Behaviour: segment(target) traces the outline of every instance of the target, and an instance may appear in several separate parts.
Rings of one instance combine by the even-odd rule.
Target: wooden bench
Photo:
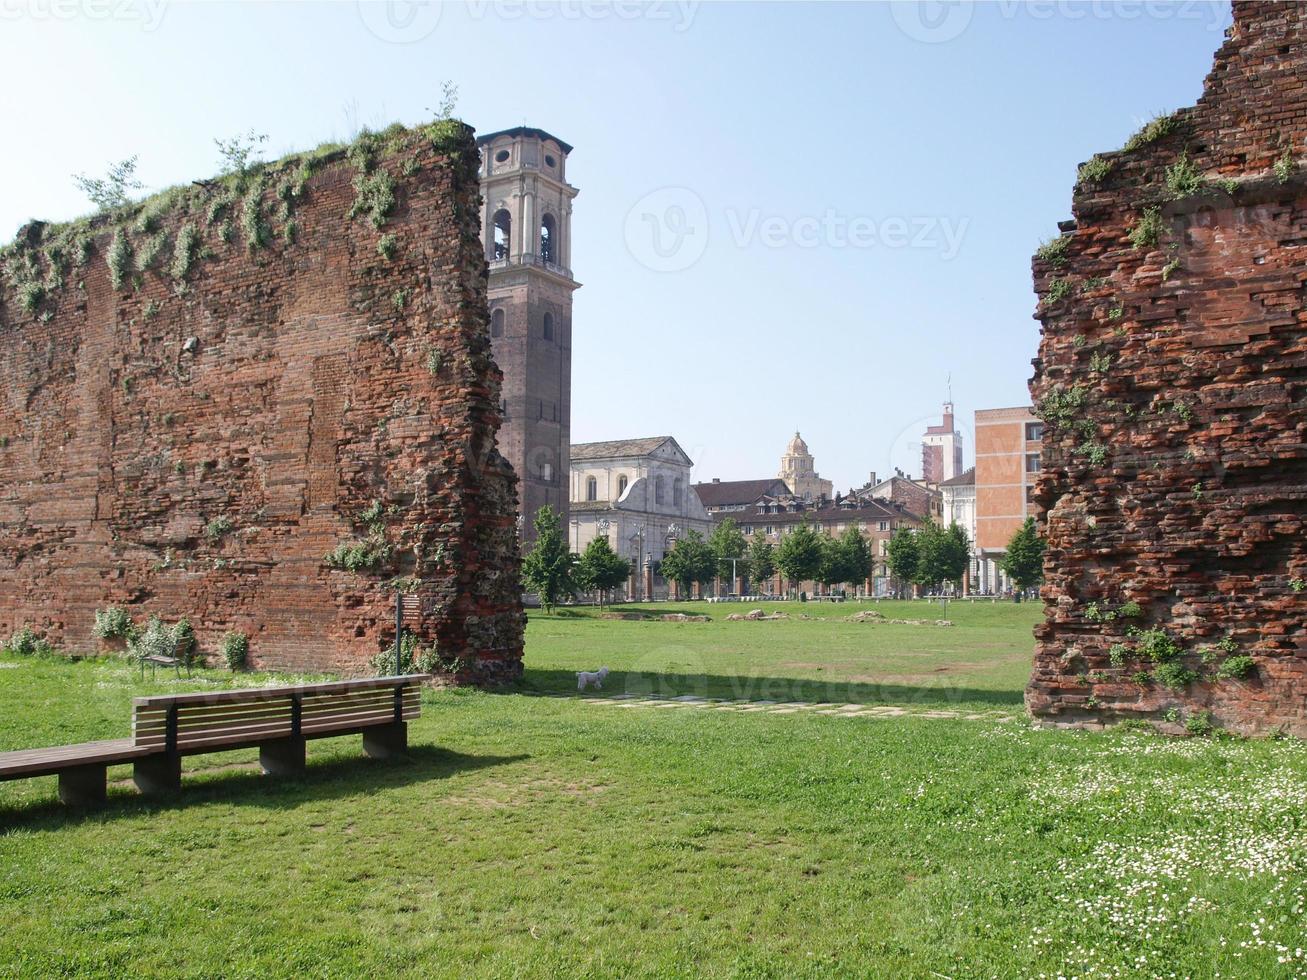
[[[0,753],[0,780],[58,774],[60,799],[68,803],[94,803],[105,799],[107,765],[133,762],[133,782],[145,794],[180,789],[181,756],[258,746],[263,771],[272,775],[303,772],[307,739],[362,733],[364,753],[373,758],[385,758],[407,750],[407,722],[420,715],[420,685],[429,675],[402,676],[315,684],[134,698],[133,705],[133,734],[130,739]]]

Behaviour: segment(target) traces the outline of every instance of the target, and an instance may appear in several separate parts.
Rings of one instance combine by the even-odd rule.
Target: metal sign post
[[[401,666],[401,641],[403,625],[403,592],[397,589],[395,597],[395,611],[396,633],[394,649],[395,665],[395,676],[401,676],[404,672]]]

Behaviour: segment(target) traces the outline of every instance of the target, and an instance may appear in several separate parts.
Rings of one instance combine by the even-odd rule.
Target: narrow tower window
[[[586,500],[589,502],[597,501],[597,479],[593,476],[589,476],[586,481]]]
[[[544,316],[543,325],[543,336],[545,340],[554,340],[554,324],[553,315],[547,312]]]
[[[494,260],[503,260],[509,256],[511,247],[511,217],[508,211],[503,208],[495,213],[493,220],[494,224],[494,233],[493,256]]]
[[[499,308],[494,310],[492,314],[491,327],[491,338],[497,338],[502,337],[504,332],[505,314],[503,309]]]
[[[547,263],[556,262],[555,251],[555,236],[556,224],[553,215],[546,213],[543,217],[540,229],[540,256],[542,261]]]
[[[623,474],[618,477],[618,498],[620,498],[626,491],[628,484],[628,480],[627,475]]]

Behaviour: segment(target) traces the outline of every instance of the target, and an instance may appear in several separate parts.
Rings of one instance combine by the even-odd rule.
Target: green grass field
[[[575,671],[608,666],[613,672],[605,686],[608,693],[678,695],[787,701],[832,701],[905,705],[923,709],[1020,710],[1033,648],[1031,629],[1041,616],[1040,604],[950,602],[945,609],[935,603],[886,601],[878,603],[767,603],[761,606],[698,603],[613,606],[606,613],[710,615],[712,623],[610,620],[593,608],[568,608],[551,615],[533,611],[529,619],[526,687],[544,691],[576,691]],[[953,626],[848,623],[848,617],[867,610],[879,611],[888,619],[948,620]],[[789,621],[727,622],[728,615],[747,613],[752,607],[790,616]]]
[[[54,779],[0,783],[0,976],[626,976],[803,977],[1156,976],[1301,977],[1307,884],[1307,750],[1300,741],[1168,740],[1145,733],[1032,731],[1023,717],[1007,722],[762,713],[678,705],[622,708],[629,703],[531,695],[564,688],[572,670],[606,663],[620,674],[707,688],[751,676],[838,687],[879,703],[904,690],[911,705],[1019,706],[1034,607],[950,605],[951,629],[838,623],[852,609],[801,610],[824,620],[759,623],[634,623],[532,614],[524,693],[427,692],[407,760],[380,764],[362,757],[357,737],[311,742],[309,774],[293,780],[259,776],[252,751],[188,759],[183,793],[163,801],[137,797],[116,769],[107,807],[79,812],[54,803]],[[141,692],[231,686],[230,674],[142,682],[124,663],[0,656],[0,750],[127,734],[130,697]],[[939,666],[959,675],[957,701],[928,680]],[[718,619],[740,607],[711,607]]]

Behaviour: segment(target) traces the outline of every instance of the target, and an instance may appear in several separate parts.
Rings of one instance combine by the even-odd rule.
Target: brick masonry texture
[[[254,666],[365,673],[370,658],[394,642],[393,578],[415,578],[419,611],[405,624],[438,649],[465,681],[496,682],[520,676],[524,619],[519,598],[515,475],[494,449],[501,374],[490,357],[484,251],[479,239],[477,150],[466,127],[444,137],[396,127],[359,144],[270,166],[260,177],[185,188],[93,223],[83,238],[34,222],[4,256],[8,269],[0,306],[0,634],[27,624],[67,649],[94,650],[94,610],[113,603],[128,607],[137,619],[190,617],[203,652],[212,655],[229,629],[247,632]],[[339,545],[383,539],[390,557],[358,572],[332,568],[323,558]],[[133,249],[120,288],[112,283],[115,224]],[[393,186],[393,206],[349,217],[356,204]]]
[[[1025,700],[1034,717],[1048,724],[1090,725],[1137,717],[1176,732],[1206,720],[1240,733],[1307,732],[1307,655],[1304,524],[1307,496],[1307,336],[1303,281],[1307,280],[1307,5],[1254,2],[1234,5],[1234,23],[1196,106],[1181,110],[1126,150],[1101,155],[1080,178],[1063,236],[1036,256],[1033,266],[1043,333],[1030,391],[1047,424],[1036,500],[1047,509],[1046,620],[1036,629],[1037,657]],[[1156,207],[1153,236],[1146,216]]]

